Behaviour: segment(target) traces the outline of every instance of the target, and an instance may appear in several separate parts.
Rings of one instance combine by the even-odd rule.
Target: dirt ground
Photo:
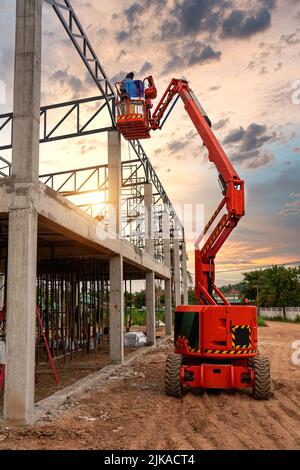
[[[129,366],[125,366],[103,384],[79,399],[66,401],[60,410],[41,422],[31,427],[14,427],[0,422],[0,449],[173,449],[177,450],[210,449],[300,449],[300,365],[293,365],[291,361],[293,341],[300,340],[300,325],[269,322],[267,328],[259,328],[260,352],[270,357],[273,391],[272,398],[267,402],[255,401],[248,391],[233,392],[205,392],[198,394],[188,393],[181,400],[166,396],[164,392],[164,366],[166,355],[172,348],[172,344],[163,342],[156,351],[145,356]]]
[[[73,352],[73,356],[69,355],[65,357],[61,356],[54,359],[55,366],[60,383],[56,385],[54,375],[49,362],[46,362],[46,355],[41,360],[36,370],[35,401],[37,402],[72,384],[88,375],[101,369],[108,365],[110,360],[109,355],[109,340],[105,339],[101,342],[101,346],[97,353],[91,352],[88,354],[85,352]],[[124,353],[125,357],[138,349],[135,347],[124,347]],[[3,411],[4,390],[0,390],[0,416]],[[164,336],[164,327],[158,327],[156,331],[158,339]],[[134,326],[134,331],[143,331],[145,334],[145,327]]]

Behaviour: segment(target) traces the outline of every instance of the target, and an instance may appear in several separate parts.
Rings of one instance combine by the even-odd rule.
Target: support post
[[[120,133],[114,130],[108,132],[108,195],[109,209],[108,213],[109,225],[109,230],[115,234],[116,238],[119,238],[121,231],[121,187],[122,181],[121,152],[121,140]]]
[[[110,361],[114,364],[122,364],[124,360],[124,298],[123,275],[123,257],[118,255],[110,259],[110,289],[109,312],[109,323],[110,345]]]
[[[179,246],[179,242],[178,238],[174,237],[173,247],[173,251],[174,273],[174,293],[175,309],[177,305],[181,305],[181,295],[180,274],[180,261]]]
[[[7,363],[5,381],[4,408],[4,418],[29,424],[33,421],[34,401],[35,353],[36,299],[37,226],[37,214],[32,204],[30,196],[30,183],[37,183],[39,172],[39,138],[40,116],[41,65],[42,17],[42,0],[17,0],[16,7],[16,43],[14,81],[13,135],[12,150],[12,173],[15,183],[15,193],[12,206],[9,210],[7,291],[7,318],[6,357]],[[17,187],[29,183],[23,190],[17,193]]]
[[[181,245],[182,259],[182,271],[183,291],[183,304],[186,305],[188,304],[188,292],[187,273],[187,260],[186,243],[184,240]]]
[[[147,327],[147,345],[155,345],[156,341],[156,335],[155,320],[156,322],[155,313],[155,276],[153,271],[146,273],[146,305]]]
[[[154,255],[154,251],[153,228],[153,197],[152,184],[147,182],[144,186],[144,194],[145,216],[145,249],[148,254],[153,257]]]
[[[35,336],[36,318],[35,314],[36,296],[37,214],[34,209],[18,209],[9,211],[8,256],[7,312],[6,347],[6,354],[7,362],[5,382],[4,411],[4,418],[31,424],[33,420],[34,398],[35,356]]]
[[[169,211],[166,206],[163,213],[163,221],[162,219],[163,226],[164,260],[164,264],[170,268],[171,266],[170,238],[170,216]],[[165,281],[165,335],[172,335],[172,287],[171,278],[166,280]]]
[[[2,274],[0,274],[0,311],[3,307],[4,303],[5,285],[5,276]]]
[[[155,276],[153,271],[146,273],[146,306],[147,328],[147,345],[154,345],[156,340],[156,328],[155,321],[156,323],[155,312]],[[144,194],[145,216],[145,249],[146,253],[153,257],[154,255],[153,224],[153,213],[152,209],[153,201],[152,184],[147,182],[144,186]]]
[[[16,9],[16,35],[15,58],[14,83],[13,128],[12,151],[12,176],[15,176],[17,181],[34,182],[38,182],[39,174],[39,146],[41,79],[41,52],[42,32],[41,28],[42,16],[42,0],[17,0]]]

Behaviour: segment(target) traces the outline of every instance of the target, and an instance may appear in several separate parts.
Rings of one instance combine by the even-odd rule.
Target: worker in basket
[[[144,84],[142,80],[134,80],[134,72],[129,72],[126,76],[122,81],[120,85],[120,97],[121,101],[140,99],[144,99],[145,97]]]
[[[134,138],[150,138],[149,130],[150,114],[150,110],[152,106],[151,99],[155,99],[157,94],[155,86],[152,77],[148,77],[143,80],[134,80],[134,72],[129,72],[123,80],[115,84],[118,98],[117,104],[117,124],[123,135],[126,139],[130,140]]]

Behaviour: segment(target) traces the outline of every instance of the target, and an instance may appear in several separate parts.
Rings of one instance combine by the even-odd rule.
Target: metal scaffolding
[[[95,248],[95,241],[84,247],[84,254],[80,254],[80,234],[72,238],[69,231],[61,232],[56,228],[64,225],[64,219],[57,226],[47,219],[43,212],[38,214],[37,224],[38,244],[38,260],[36,281],[37,293],[33,299],[39,311],[52,356],[58,358],[75,357],[80,353],[86,354],[98,351],[106,340],[109,332],[109,297],[113,295],[110,291],[113,281],[108,268],[114,255]],[[99,95],[40,107],[40,143],[45,143],[102,133],[116,130],[115,92],[80,22],[68,0],[48,0],[99,91]],[[168,211],[170,221],[171,253],[173,249],[174,234],[179,234],[180,240],[184,239],[183,227],[167,194],[144,149],[138,140],[129,141],[128,155],[121,163],[121,202],[120,206],[121,236],[140,249],[145,249],[146,222],[145,185],[151,183],[153,187],[153,231],[155,260],[164,263],[164,245],[163,214]],[[109,230],[109,163],[42,174],[38,177],[40,182],[70,201],[83,211],[105,224]],[[125,292],[132,295],[132,280],[144,280],[148,272],[160,279],[169,280],[169,269],[153,262],[149,256],[145,256],[147,264],[139,266],[135,259],[136,251],[143,257],[143,253],[130,247],[133,253],[132,258],[120,257],[120,265],[125,266],[121,280],[120,296],[123,300],[122,282],[125,281]],[[4,290],[4,301],[0,308],[0,339],[6,340],[7,265],[8,251],[8,213],[0,214],[0,273],[5,281],[0,288]],[[0,151],[6,152],[12,148],[13,113],[0,114]],[[38,327],[36,331],[36,364],[47,361],[45,346]],[[9,180],[9,184],[14,184],[12,176],[12,163],[0,155],[0,177]],[[131,303],[125,306],[126,328],[131,324]],[[73,211],[78,215],[94,227],[95,223],[78,211]],[[33,276],[32,292],[35,292],[35,276]],[[108,126],[102,123],[109,117]],[[53,194],[48,190],[49,201]],[[152,335],[148,327],[147,334]],[[155,328],[155,311],[153,316]]]

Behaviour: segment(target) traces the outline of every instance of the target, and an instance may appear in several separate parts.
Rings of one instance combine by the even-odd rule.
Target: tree
[[[136,292],[134,301],[135,305],[136,308],[139,309],[143,308],[146,304],[146,297],[145,290],[141,290],[140,292]]]
[[[287,307],[300,306],[300,284],[299,282],[300,268],[287,268],[280,266],[273,266],[272,268],[244,273],[244,286],[242,289],[242,295],[244,299],[248,298],[251,302],[256,303],[258,307],[281,307],[284,309]]]

